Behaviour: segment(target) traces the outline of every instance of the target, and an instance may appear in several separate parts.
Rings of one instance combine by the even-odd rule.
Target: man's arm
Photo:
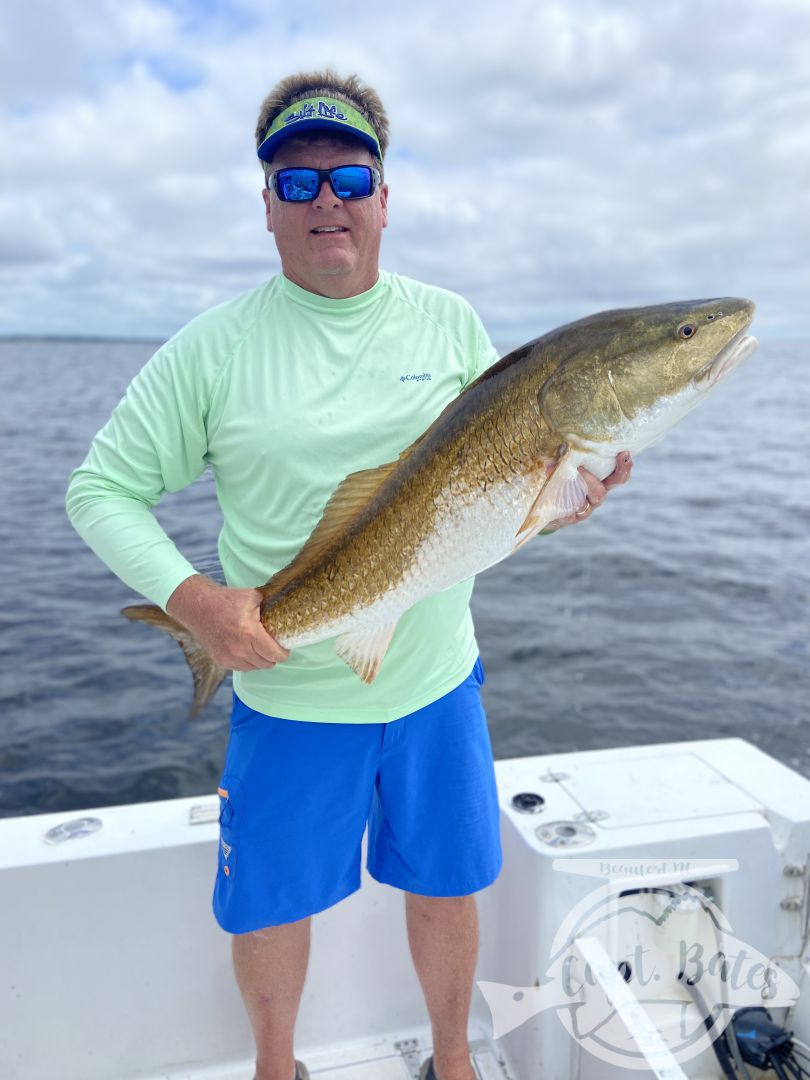
[[[92,440],[86,459],[70,476],[65,507],[75,529],[109,568],[129,586],[165,609],[167,599],[182,580],[196,573],[150,511],[167,491],[180,491],[202,473],[206,465],[206,436],[202,395],[177,362],[171,344],[158,351],[133,380],[108,421]]]
[[[242,670],[271,666],[290,655],[264,630],[259,620],[260,593],[255,590],[229,589],[201,576],[178,550],[151,511],[166,491],[177,491],[189,484],[205,470],[207,449],[205,418],[208,406],[203,382],[192,364],[182,365],[169,346],[159,351],[133,381],[106,425],[94,438],[85,462],[71,474],[66,499],[67,514],[77,531],[100,558],[125,583],[163,608],[190,630],[220,666]]]

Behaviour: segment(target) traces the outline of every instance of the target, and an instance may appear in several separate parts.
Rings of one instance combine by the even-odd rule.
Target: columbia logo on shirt
[[[432,377],[431,373],[425,372],[418,374],[404,374],[400,376],[400,381],[430,381]]]

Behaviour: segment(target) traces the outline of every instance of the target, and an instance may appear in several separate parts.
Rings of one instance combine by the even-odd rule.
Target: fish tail
[[[132,605],[122,609],[121,614],[133,621],[145,622],[162,630],[173,638],[181,648],[192,673],[194,684],[194,696],[189,718],[195,717],[210,700],[227,673],[227,669],[222,668],[213,661],[191,632],[184,626],[156,605],[141,604]]]

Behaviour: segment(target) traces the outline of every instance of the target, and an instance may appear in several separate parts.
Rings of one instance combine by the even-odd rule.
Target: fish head
[[[758,345],[756,339],[745,334],[753,317],[754,303],[748,299],[726,298],[689,301],[604,312],[559,329],[556,348],[563,358],[539,390],[539,404],[545,419],[570,445],[598,451],[607,444],[637,451],[656,441],[700,401]]]

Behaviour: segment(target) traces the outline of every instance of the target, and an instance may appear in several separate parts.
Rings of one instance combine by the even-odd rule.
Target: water
[[[540,538],[478,578],[472,607],[487,680],[483,691],[496,757],[740,735],[810,778],[808,603],[810,554],[806,467],[810,445],[803,343],[763,342],[755,356],[665,439],[638,457],[630,484],[614,492],[588,523]],[[117,613],[134,595],[101,564],[72,530],[62,509],[68,474],[155,345],[118,342],[0,341],[0,431],[3,484],[0,637],[0,817],[212,793],[220,774],[227,743],[229,688],[223,687],[199,720],[187,721],[191,682],[181,653],[163,636],[132,625]],[[209,475],[159,504],[157,516],[196,566],[213,555],[220,517]]]

